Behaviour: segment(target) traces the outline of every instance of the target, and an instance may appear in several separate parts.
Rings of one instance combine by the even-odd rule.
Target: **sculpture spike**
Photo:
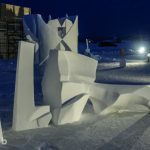
[[[49,20],[52,20],[52,18],[50,14],[49,16]]]
[[[66,12],[66,18],[68,18],[68,14]]]

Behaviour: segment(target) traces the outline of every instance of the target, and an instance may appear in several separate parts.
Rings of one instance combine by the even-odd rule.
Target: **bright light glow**
[[[145,52],[145,47],[140,47],[138,51],[140,54],[146,53]]]
[[[150,53],[149,54],[148,52],[147,57],[150,57]]]

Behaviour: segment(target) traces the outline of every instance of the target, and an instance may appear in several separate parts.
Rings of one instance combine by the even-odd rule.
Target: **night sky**
[[[105,36],[131,35],[133,36],[138,35],[145,36],[149,36],[150,38],[150,0],[94,0],[90,1],[86,0],[13,0],[1,0],[1,2],[5,2],[13,4],[21,5],[29,7],[33,8],[32,9],[32,13],[39,13],[43,15],[45,20],[48,18],[48,14],[51,14],[52,18],[63,17],[66,13],[69,15],[79,15],[79,27],[80,37],[93,37],[93,38]]]

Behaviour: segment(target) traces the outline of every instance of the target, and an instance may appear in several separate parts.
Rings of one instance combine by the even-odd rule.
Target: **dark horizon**
[[[150,36],[150,21],[149,17],[150,11],[149,7],[150,5],[150,1],[148,0],[128,0],[124,1],[116,0],[95,0],[89,2],[85,1],[77,0],[76,1],[70,0],[64,0],[63,2],[58,0],[52,0],[38,1],[34,2],[29,0],[18,0],[14,1],[8,0],[2,0],[1,3],[7,3],[29,7],[32,9],[32,13],[36,13],[41,14],[46,21],[48,18],[49,14],[51,14],[52,18],[63,17],[67,14],[70,15],[78,15],[79,17],[79,32],[80,38],[90,37],[91,38],[95,39],[103,37],[127,36],[137,36],[143,38],[149,38]]]

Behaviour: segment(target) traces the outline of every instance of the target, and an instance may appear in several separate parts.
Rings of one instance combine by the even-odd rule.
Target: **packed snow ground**
[[[118,62],[106,63],[99,63],[98,67],[97,74],[96,82],[104,83],[127,84],[150,84],[150,63],[144,62],[146,61],[138,60],[139,61],[135,60],[137,61],[127,62],[127,66],[124,68],[120,68]]]
[[[15,132],[8,130],[4,132],[5,137],[8,141],[8,144],[4,146],[0,145],[0,149],[21,150],[149,150],[150,144],[150,126],[149,128],[150,120],[150,114],[137,114],[139,115],[130,114],[119,116],[115,114],[104,118],[90,114],[84,114],[79,122],[71,124],[60,126],[51,126],[48,128],[31,130],[20,132]]]
[[[50,128],[30,130],[21,132],[15,132],[11,130],[12,111],[13,97],[15,81],[15,75],[16,61],[0,61],[0,94],[1,114],[2,124],[4,131],[4,136],[8,141],[8,145],[0,145],[0,149],[20,150],[87,150],[128,150],[149,150],[150,144],[150,130],[149,126],[150,122],[150,115],[145,113],[133,113],[113,114],[104,117],[96,115],[93,113],[90,102],[87,106],[82,116],[80,121],[72,124],[68,124],[60,126],[56,126],[50,125]],[[119,68],[118,62],[104,63],[100,63],[98,67],[97,74],[97,82],[109,83],[130,84],[149,84],[150,74],[150,64],[143,61],[139,61],[128,62],[126,68]],[[41,79],[39,75],[39,71],[36,67],[35,72],[35,98],[37,104],[41,103],[42,95],[41,91],[40,84]]]

